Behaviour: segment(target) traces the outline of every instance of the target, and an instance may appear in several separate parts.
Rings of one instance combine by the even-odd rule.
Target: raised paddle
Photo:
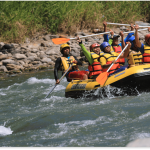
[[[54,44],[59,44],[66,43],[70,40],[76,40],[76,38],[56,38],[52,39],[52,40]],[[104,34],[108,34],[111,32],[104,32],[102,33],[101,33],[89,35],[78,37],[80,38],[84,38],[92,36],[95,36]]]
[[[108,73],[111,68],[114,64],[113,62],[106,72],[101,73],[96,79],[97,83],[98,82],[102,87],[106,81],[108,77]],[[127,44],[122,51],[118,56],[115,61],[117,61],[117,60],[127,47],[129,45]]]
[[[71,65],[66,71],[63,75],[59,80],[60,82],[66,74],[70,69],[72,67],[73,63]],[[55,84],[53,87],[46,96],[45,98],[47,98],[49,94],[53,93],[52,92],[58,84]]]
[[[132,26],[130,24],[126,24],[114,23],[107,22],[107,24],[115,25],[119,25],[128,26]],[[150,27],[150,26],[138,26],[141,27]],[[135,26],[135,25],[134,24],[134,26]]]

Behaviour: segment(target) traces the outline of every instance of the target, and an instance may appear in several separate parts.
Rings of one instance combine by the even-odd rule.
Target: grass
[[[90,29],[97,28],[103,24],[101,23],[105,20],[109,22],[124,23],[133,23],[136,21],[149,21],[150,16],[149,15],[149,11],[150,1],[0,1],[0,40],[6,42],[13,42],[18,43],[24,41],[25,37],[29,37],[33,36],[37,32],[45,32],[54,34],[59,33],[71,34],[79,30],[86,29]]]

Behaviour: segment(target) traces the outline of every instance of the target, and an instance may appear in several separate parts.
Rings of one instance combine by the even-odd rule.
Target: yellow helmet
[[[69,47],[70,50],[70,46],[67,44],[62,44],[60,48],[60,52],[62,52],[63,48],[68,47]]]

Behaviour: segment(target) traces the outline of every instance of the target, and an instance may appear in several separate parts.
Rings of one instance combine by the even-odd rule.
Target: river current
[[[49,70],[42,72],[25,74],[18,76],[13,76],[0,81],[0,107],[1,105],[0,114],[0,146],[3,147],[125,147],[130,142],[139,138],[150,138],[150,93],[140,93],[135,96],[114,96],[109,93],[108,97],[100,98],[86,98],[82,97],[77,99],[71,98],[65,98],[65,89],[68,83],[65,78],[61,82],[45,100],[45,97],[54,85],[55,83],[53,71]]]

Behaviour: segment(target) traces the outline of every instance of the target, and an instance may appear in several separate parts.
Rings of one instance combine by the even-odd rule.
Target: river
[[[23,74],[19,76],[13,76],[0,81],[0,102],[1,106],[0,113],[1,111],[0,120],[0,146],[3,147],[125,147],[130,142],[138,138],[145,138],[150,137],[150,93],[140,93],[136,96],[115,96],[110,93],[108,97],[102,98],[80,98],[76,99],[72,98],[65,98],[65,89],[68,84],[65,77],[61,82],[54,90],[52,94],[48,98],[44,98],[54,85],[55,82],[52,70],[48,70],[42,72],[26,74]]]

